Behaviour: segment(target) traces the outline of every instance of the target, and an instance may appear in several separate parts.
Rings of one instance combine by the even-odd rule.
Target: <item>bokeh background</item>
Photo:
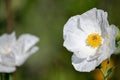
[[[11,0],[12,9],[14,17],[15,23],[15,29],[17,36],[17,37],[22,34],[25,33],[30,33],[35,35],[39,37],[41,41],[37,44],[40,48],[40,50],[35,54],[30,57],[25,63],[25,64],[18,68],[14,75],[16,78],[16,80],[95,80],[94,76],[94,72],[87,73],[83,73],[75,71],[71,63],[71,59],[72,53],[66,50],[63,46],[63,27],[66,22],[71,16],[81,14],[86,11],[94,7],[102,9],[108,12],[109,16],[108,18],[110,23],[114,24],[120,28],[120,0]],[[6,12],[4,2],[4,0],[0,0],[0,35],[1,35],[5,32],[6,26]],[[112,59],[113,63],[116,67],[115,72],[112,77],[112,80],[120,80],[120,75],[119,77],[120,71],[120,64],[119,66],[120,60],[120,55],[112,55]]]

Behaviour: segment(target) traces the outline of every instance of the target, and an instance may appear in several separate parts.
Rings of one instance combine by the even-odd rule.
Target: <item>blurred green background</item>
[[[30,33],[35,35],[39,37],[41,41],[36,45],[40,46],[40,50],[35,54],[30,57],[25,63],[25,64],[18,68],[16,72],[15,71],[16,80],[94,80],[93,72],[87,73],[83,73],[75,71],[71,63],[71,59],[72,53],[66,50],[63,46],[63,27],[66,22],[70,17],[74,15],[81,14],[86,11],[94,7],[102,9],[108,12],[109,16],[108,18],[110,22],[110,23],[114,24],[119,27],[120,27],[120,0],[12,0],[12,8],[15,20],[15,29],[17,36],[18,36],[24,33]],[[1,35],[5,32],[6,24],[6,13],[5,9],[4,0],[0,0],[0,35]],[[120,80],[119,73],[120,75],[120,66],[118,66],[115,70],[115,74],[113,75],[112,80]],[[116,65],[118,65],[120,60],[120,55],[115,56],[113,55],[112,57],[115,64]]]

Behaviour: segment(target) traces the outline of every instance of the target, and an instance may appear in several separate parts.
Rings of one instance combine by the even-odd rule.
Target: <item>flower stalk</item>
[[[100,70],[104,78],[104,80],[108,80],[106,75],[107,75],[105,71],[105,74],[102,68],[100,68]],[[106,69],[106,71],[107,71],[107,70]]]
[[[9,73],[0,73],[0,80],[12,80],[12,75]]]
[[[11,6],[11,0],[4,0],[6,12],[6,24],[7,22],[6,31],[7,33],[11,33],[14,29],[14,20],[12,11]]]
[[[101,63],[98,67],[102,74],[104,78],[104,80],[108,80],[108,78],[112,72],[115,68],[116,67],[113,67],[109,68],[110,62],[110,57],[109,57],[107,62],[106,69],[105,70],[107,71],[103,71],[103,69],[101,65]]]

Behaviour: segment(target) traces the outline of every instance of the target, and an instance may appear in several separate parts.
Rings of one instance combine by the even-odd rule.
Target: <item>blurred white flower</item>
[[[15,32],[11,33],[13,34],[5,34],[0,37],[0,72],[7,72],[5,73],[14,72],[16,70],[16,66],[20,66],[21,65],[25,62],[28,57],[35,53],[38,49],[38,47],[34,45],[39,41],[39,38],[36,37],[32,35],[28,34],[21,35],[17,41],[16,39]]]
[[[104,60],[111,56],[113,53],[115,49],[115,39],[117,35],[118,31],[118,29],[113,25],[109,25],[109,24],[107,20],[107,12],[103,12],[105,11],[98,9],[94,8],[86,12],[81,15],[77,15],[70,18],[68,21],[64,26],[63,34],[64,40],[64,44],[62,45],[68,49],[66,50],[68,50],[74,53],[72,57],[72,64],[77,71],[84,72],[89,72],[93,70]]]

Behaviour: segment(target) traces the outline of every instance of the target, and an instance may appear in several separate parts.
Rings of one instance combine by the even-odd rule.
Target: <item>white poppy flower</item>
[[[33,46],[40,40],[38,38],[32,35],[28,34],[21,35],[19,39],[17,41],[16,39],[15,32],[11,33],[13,34],[5,34],[0,37],[0,45],[1,43],[0,48],[0,72],[8,72],[6,73],[14,72],[16,70],[16,66],[19,66],[23,64],[29,56],[35,53],[38,49],[38,48],[37,46]]]
[[[89,72],[93,70],[104,60],[111,56],[115,49],[115,39],[117,35],[118,31],[118,29],[113,25],[109,25],[108,21],[107,20],[107,12],[103,12],[105,11],[98,9],[94,8],[86,12],[81,15],[77,15],[70,18],[66,24],[65,23],[63,32],[64,42],[63,46],[67,48],[67,50],[68,50],[74,53],[72,57],[72,64],[77,71],[84,72]]]

